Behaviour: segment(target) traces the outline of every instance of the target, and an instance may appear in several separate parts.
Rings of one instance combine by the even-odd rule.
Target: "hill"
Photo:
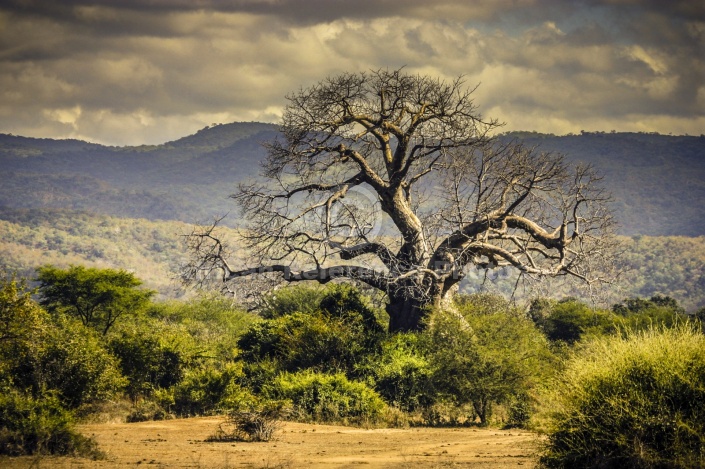
[[[191,225],[178,221],[155,221],[143,219],[113,217],[105,215],[64,210],[38,209],[8,210],[0,210],[0,269],[4,268],[25,277],[34,277],[34,268],[46,264],[53,264],[64,268],[71,264],[98,267],[119,268],[134,272],[150,288],[158,291],[162,298],[176,297],[184,294],[174,278],[186,256],[182,235],[191,231]],[[632,296],[649,297],[659,293],[672,296],[691,312],[705,306],[705,237],[656,237],[637,236],[623,239],[626,251],[621,263],[627,271],[620,283],[610,290],[604,300],[607,305]],[[512,268],[488,271],[488,282],[484,278],[484,271],[471,271],[461,285],[461,291],[467,293],[488,289],[509,296],[515,291],[516,273]],[[560,283],[547,283],[539,288],[519,289],[515,296],[520,300],[539,295],[548,295],[559,298],[577,293]],[[234,235],[234,230],[223,226],[226,239]]]
[[[272,139],[277,133],[273,125],[253,123],[239,123],[206,128],[193,135],[157,146],[109,147],[71,140],[36,139],[0,134],[0,164],[3,174],[3,183],[0,189],[0,206],[8,208],[48,208],[78,210],[123,217],[145,218],[155,220],[205,221],[224,214],[233,208],[228,197],[235,189],[238,182],[257,175],[260,161],[264,154],[261,143]]]
[[[705,136],[672,136],[642,133],[622,133],[584,132],[579,135],[556,136],[527,133],[516,133],[507,135],[520,139],[528,145],[538,145],[540,149],[565,154],[569,160],[590,163],[604,175],[604,184],[612,192],[614,199],[613,207],[620,226],[620,233],[627,235],[679,235],[696,236],[705,234],[705,213],[702,209],[702,204],[705,199]]]
[[[74,140],[36,139],[0,134],[0,234],[0,266],[31,276],[35,267],[49,263],[61,266],[76,264],[129,269],[165,298],[180,295],[171,279],[186,255],[179,236],[190,231],[192,223],[206,223],[235,209],[230,196],[238,182],[257,176],[265,151],[261,144],[276,137],[276,126],[258,123],[235,123],[204,128],[195,134],[157,146],[111,147]],[[591,163],[604,174],[604,183],[614,194],[614,207],[628,251],[622,262],[631,271],[624,277],[623,288],[613,290],[610,300],[661,293],[675,296],[689,311],[705,306],[705,214],[700,205],[705,198],[705,136],[695,137],[629,133],[583,133],[579,135],[557,136],[527,132],[503,134],[502,139],[517,139],[546,151],[564,152],[569,160]],[[515,284],[512,272],[494,272],[490,287],[510,295]],[[483,287],[481,278],[471,277],[460,288],[469,293]],[[568,290],[550,286],[553,297],[572,293]],[[234,226],[238,220],[233,215],[228,225]]]
[[[0,134],[0,165],[3,181],[0,187],[0,206],[11,209],[28,208],[47,208],[77,210],[114,216],[192,222],[204,222],[232,211],[235,207],[228,198],[240,181],[257,176],[265,151],[261,144],[276,137],[277,131],[275,125],[258,123],[233,123],[207,127],[192,135],[157,146],[110,147],[73,140],[36,139]],[[614,206],[622,235],[677,235],[696,236],[705,234],[705,212],[699,206],[705,198],[705,136],[695,137],[629,133],[583,133],[579,135],[557,136],[527,132],[506,133],[503,138],[521,140],[542,150],[565,153],[569,160],[590,163],[604,174],[605,184],[614,194]]]

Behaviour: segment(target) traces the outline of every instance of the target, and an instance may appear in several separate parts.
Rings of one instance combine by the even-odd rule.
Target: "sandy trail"
[[[0,468],[117,468],[138,466],[168,468],[359,468],[431,468],[454,467],[503,468],[532,467],[535,462],[534,453],[538,439],[535,434],[526,431],[462,428],[365,429],[337,426],[286,423],[277,435],[276,441],[265,443],[228,443],[203,441],[215,432],[222,418],[210,417],[142,423],[81,425],[80,429],[85,434],[94,436],[103,451],[107,453],[107,459],[99,461],[71,458],[0,458]]]

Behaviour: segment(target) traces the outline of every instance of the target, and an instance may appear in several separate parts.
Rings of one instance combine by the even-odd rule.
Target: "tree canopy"
[[[132,274],[123,270],[88,268],[81,266],[72,266],[64,270],[47,264],[37,269],[37,279],[39,283],[40,304],[46,308],[50,313],[65,312],[80,319],[83,324],[94,328],[105,335],[121,316],[134,314],[147,304],[154,292],[147,290],[138,289],[142,282]]]

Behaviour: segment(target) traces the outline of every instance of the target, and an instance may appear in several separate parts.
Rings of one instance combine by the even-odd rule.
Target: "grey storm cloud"
[[[479,83],[476,100],[484,114],[507,122],[506,128],[558,133],[607,129],[701,134],[705,128],[705,6],[693,1],[621,0],[579,1],[537,0],[436,0],[359,0],[355,2],[332,0],[234,0],[63,0],[5,0],[0,8],[0,131],[33,136],[80,138],[114,144],[157,143],[182,136],[214,122],[249,120],[276,122],[286,102],[285,94],[331,74],[369,69],[406,67],[408,71],[448,78],[463,75],[469,87]]]

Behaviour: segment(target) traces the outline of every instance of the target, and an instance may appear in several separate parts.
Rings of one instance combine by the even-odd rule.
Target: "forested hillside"
[[[173,277],[184,254],[180,235],[189,231],[189,225],[175,221],[151,221],[144,219],[119,218],[82,212],[32,209],[12,211],[5,210],[0,212],[0,231],[2,235],[0,242],[0,265],[27,278],[34,278],[34,268],[47,264],[53,264],[58,266],[79,265],[102,268],[111,267],[135,272],[138,277],[144,280],[147,287],[156,290],[164,297],[179,296],[178,286]]]
[[[0,265],[25,277],[33,277],[35,268],[48,263],[63,267],[73,264],[104,268],[108,267],[126,269],[145,281],[146,286],[159,292],[162,297],[176,297],[184,294],[174,277],[186,255],[181,235],[188,233],[192,225],[177,221],[155,221],[114,217],[81,212],[38,209],[0,210]],[[678,300],[686,309],[693,311],[705,305],[705,237],[656,237],[637,236],[623,239],[626,251],[622,261],[626,273],[609,297],[612,302],[633,296],[648,297],[658,294],[670,295]],[[489,290],[501,293],[508,297],[514,290],[516,279],[514,270],[489,271],[488,280],[484,279],[484,271],[471,272],[461,286],[461,292],[469,293]],[[521,300],[550,291],[551,295],[558,298],[574,294],[572,290],[556,285],[527,290],[517,289],[516,296]],[[231,235],[233,229],[221,228]]]
[[[233,207],[228,197],[234,190],[238,182],[257,174],[263,153],[261,143],[272,139],[276,134],[274,125],[239,123],[206,128],[193,135],[157,146],[121,147],[108,147],[70,140],[60,141],[0,135],[0,164],[3,174],[3,182],[0,188],[0,206],[11,208],[48,208],[77,210],[122,217],[146,218],[156,220],[206,221],[229,212]]]
[[[265,151],[261,144],[276,137],[276,127],[270,124],[250,123],[233,123],[205,128],[193,135],[157,146],[109,147],[73,140],[60,141],[0,135],[0,165],[3,181],[0,187],[0,206],[8,208],[51,208],[76,210],[121,217],[202,222],[234,211],[234,204],[228,198],[240,181],[256,176]],[[699,205],[705,194],[705,136],[699,137],[625,133],[587,133],[564,136],[514,132],[503,138],[519,138],[531,146],[539,145],[542,150],[564,152],[570,160],[593,164],[605,175],[605,184],[614,194],[614,206],[622,235],[677,235],[696,236],[705,234],[705,213]],[[236,224],[235,213],[225,223]]]
[[[580,135],[557,136],[527,133],[514,133],[509,135],[519,138],[529,145],[538,145],[541,149],[563,153],[572,161],[580,161],[592,164],[604,175],[604,184],[612,192],[614,199],[613,205],[622,234],[665,235],[679,235],[696,236],[705,234],[705,213],[702,209],[702,202],[705,198],[705,136],[671,136],[641,133],[623,133],[585,132]]]

